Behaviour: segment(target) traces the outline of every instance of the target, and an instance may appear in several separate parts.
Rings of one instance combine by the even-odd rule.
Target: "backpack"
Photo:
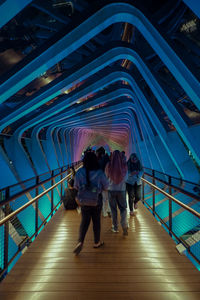
[[[75,189],[71,189],[67,188],[65,191],[65,194],[63,198],[63,202],[65,209],[76,209],[78,205],[77,204],[75,200],[77,194],[77,190]]]
[[[84,184],[81,185],[78,190],[77,199],[81,206],[97,206],[99,198],[100,191],[97,185],[96,185],[91,182],[90,181],[90,185]],[[94,177],[98,176],[96,173],[95,176],[92,177]]]
[[[79,189],[78,191],[77,198],[81,206],[97,206],[99,197],[99,191],[98,187],[92,184],[89,185],[91,186],[86,185],[82,185]]]

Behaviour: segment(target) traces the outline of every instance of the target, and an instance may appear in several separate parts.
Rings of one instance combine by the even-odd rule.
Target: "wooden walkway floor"
[[[141,202],[137,214],[130,219],[129,236],[123,237],[121,233],[111,233],[111,219],[102,217],[102,238],[105,242],[104,247],[97,249],[93,249],[93,237],[91,227],[88,233],[83,250],[77,258],[72,252],[77,240],[80,217],[76,211],[64,211],[62,207],[60,209],[17,263],[0,285],[0,299],[5,300],[47,300],[74,299],[95,300],[112,299],[119,300],[134,299],[175,300],[179,299],[184,300],[200,299],[200,273],[185,256],[181,256],[175,249],[175,245],[164,229],[156,221]]]

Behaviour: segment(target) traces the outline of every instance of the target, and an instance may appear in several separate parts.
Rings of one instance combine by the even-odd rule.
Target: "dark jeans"
[[[93,225],[94,239],[94,243],[98,243],[100,240],[101,221],[101,215],[102,203],[101,205],[95,206],[82,206],[81,208],[82,218],[80,226],[79,235],[79,242],[84,242],[85,236],[89,227],[90,222],[92,218]]]
[[[126,189],[128,194],[129,204],[129,208],[132,213],[133,209],[133,203],[138,203],[136,202],[140,201],[141,197],[141,185],[137,185],[137,183],[133,184],[135,185],[131,185],[127,183],[126,184]]]

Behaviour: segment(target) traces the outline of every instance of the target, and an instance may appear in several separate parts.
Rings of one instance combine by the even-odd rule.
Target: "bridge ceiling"
[[[188,130],[189,126],[200,124],[199,82],[200,76],[200,41],[199,37],[200,21],[182,0],[99,1],[79,0],[74,1],[60,0],[40,0],[18,1],[5,0],[0,2],[0,67],[0,134],[31,138],[35,133],[42,139],[47,139],[48,135],[55,130],[65,130],[81,141],[83,150],[89,144],[108,145],[112,148],[127,149],[130,142],[141,141],[152,136],[160,135],[164,136],[167,132],[177,131],[187,146],[192,146]],[[194,153],[198,152],[194,147]]]

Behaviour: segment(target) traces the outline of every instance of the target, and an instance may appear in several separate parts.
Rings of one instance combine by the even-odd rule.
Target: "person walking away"
[[[105,172],[105,168],[110,159],[109,158],[108,154],[105,153],[105,149],[102,147],[101,147],[97,149],[96,152],[97,157],[100,169],[102,169],[103,172]],[[108,191],[102,191],[102,198],[103,204],[102,209],[102,213],[104,217],[110,216],[111,212],[109,205],[108,195]]]
[[[83,247],[84,240],[92,218],[93,225],[94,239],[94,248],[100,248],[104,243],[100,240],[101,222],[102,197],[101,194],[102,190],[106,190],[108,187],[108,181],[103,171],[99,167],[98,161],[95,153],[87,151],[83,159],[83,167],[78,170],[75,176],[75,180],[74,187],[78,190],[77,199],[78,202],[81,206],[81,214],[82,218],[80,226],[79,233],[78,243],[73,252],[77,255],[79,254]],[[97,191],[98,196],[96,200],[95,186]],[[88,199],[88,194],[89,196],[92,199]]]
[[[125,182],[127,178],[127,165],[120,151],[116,150],[112,153],[111,161],[106,165],[105,172],[109,180],[108,194],[109,198],[109,202],[111,210],[112,222],[113,223],[112,227],[112,231],[117,233],[118,231],[119,233],[118,226],[118,217],[117,208],[119,208],[120,212],[121,220],[121,224],[123,231],[123,235],[128,235],[127,211],[126,194],[126,184]]]
[[[104,170],[102,171],[105,172],[105,167],[108,162],[109,162],[109,158],[108,154],[105,153],[105,149],[102,147],[101,147],[97,149],[96,152],[97,157],[100,169]]]
[[[127,160],[126,157],[125,151],[121,151],[122,156],[125,161]]]
[[[132,216],[134,215],[133,208],[136,209],[138,208],[138,202],[140,201],[141,197],[141,185],[142,183],[141,178],[144,172],[140,161],[138,158],[136,153],[132,153],[127,163],[128,169],[128,177],[126,181],[126,188],[128,195],[128,200],[129,204],[130,214]]]

